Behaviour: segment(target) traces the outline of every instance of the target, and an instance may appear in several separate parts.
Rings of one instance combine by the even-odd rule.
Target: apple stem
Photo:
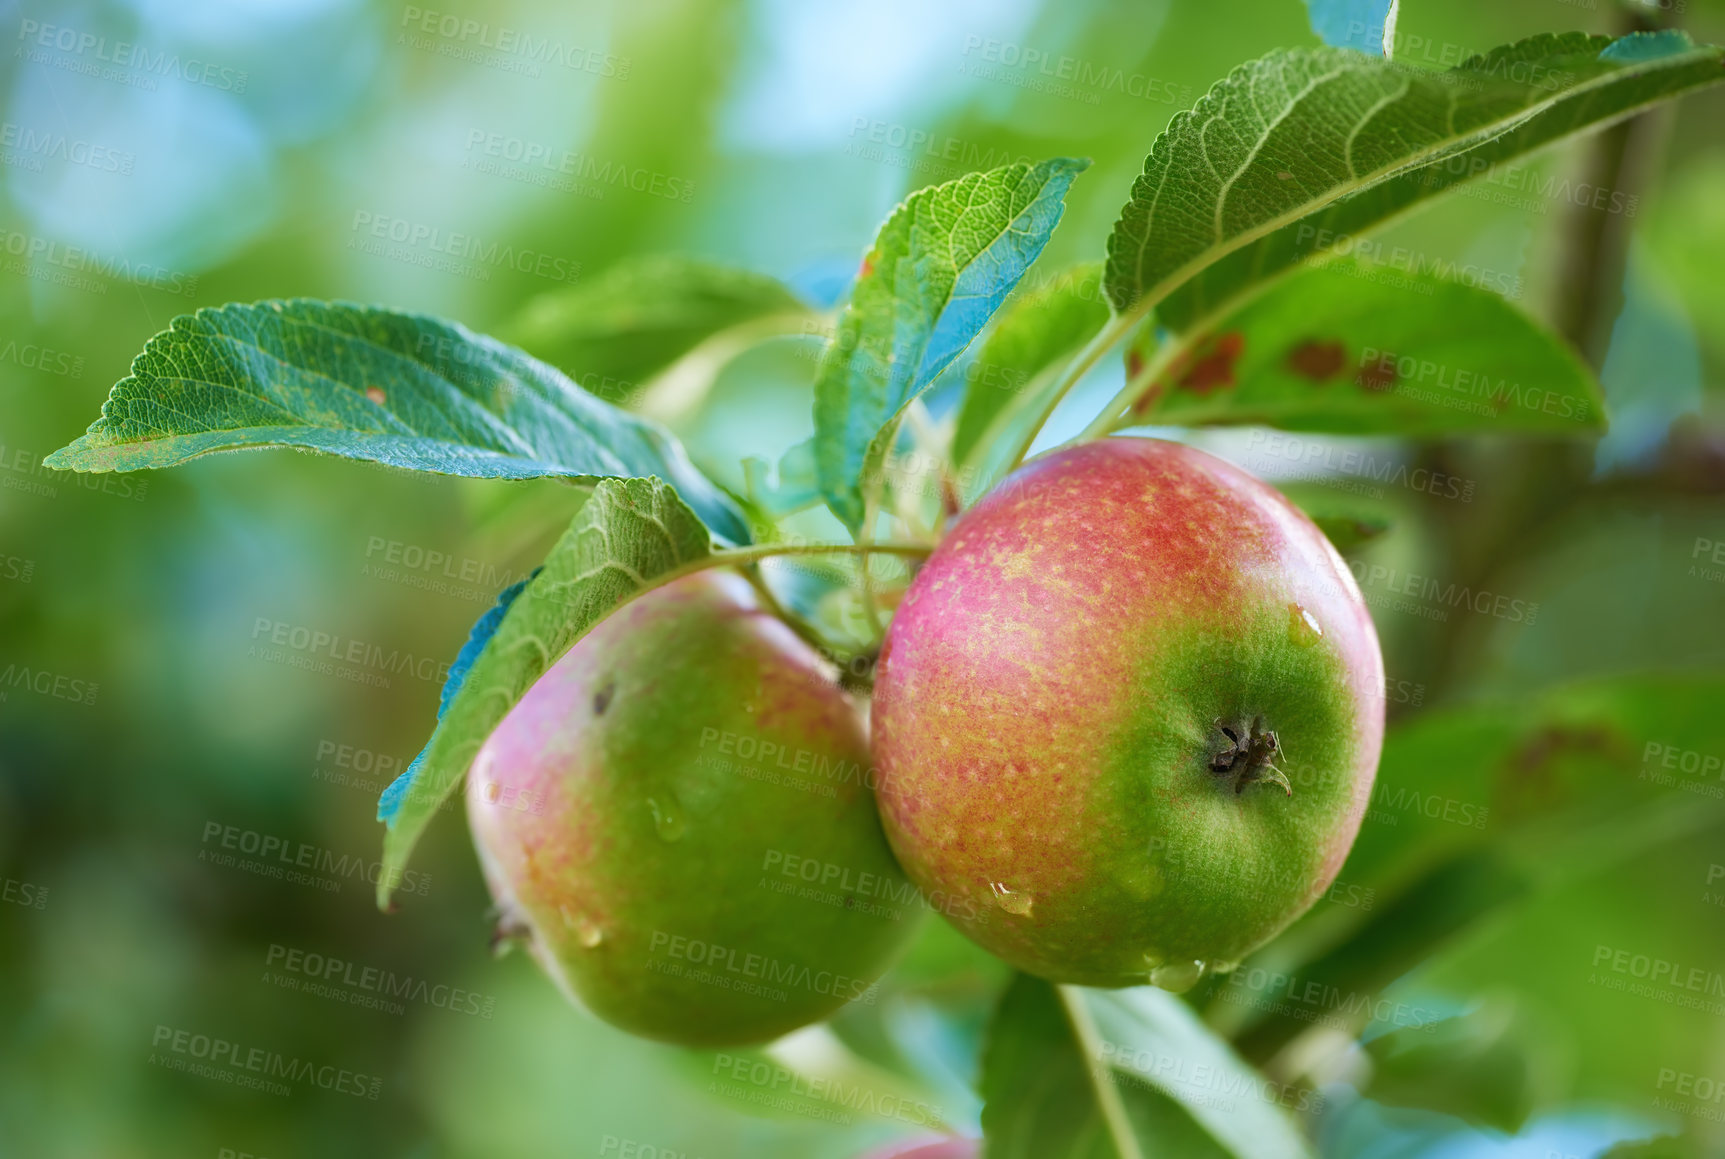
[[[1067,394],[1100,359],[1110,349],[1129,333],[1136,319],[1134,313],[1123,315],[1113,315],[1097,334],[1074,358],[1051,391],[1050,396],[1036,420],[1023,435],[1003,474],[1009,474],[1022,464],[1035,440]]]

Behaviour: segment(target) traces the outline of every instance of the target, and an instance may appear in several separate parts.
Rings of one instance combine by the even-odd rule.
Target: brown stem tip
[[[1219,717],[1214,724],[1227,740],[1227,745],[1211,759],[1210,767],[1213,772],[1235,774],[1235,794],[1241,794],[1248,785],[1258,782],[1269,782],[1280,786],[1288,796],[1292,795],[1291,783],[1285,774],[1271,762],[1283,751],[1276,733],[1266,728],[1263,716],[1259,714],[1248,725],[1232,726],[1224,724]]]

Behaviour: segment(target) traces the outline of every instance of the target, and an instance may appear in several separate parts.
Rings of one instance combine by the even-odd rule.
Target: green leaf
[[[1300,431],[1421,436],[1480,431],[1570,435],[1602,431],[1605,423],[1603,396],[1595,378],[1567,344],[1495,292],[1465,282],[1346,258],[1292,275],[1190,340],[1141,398],[1134,414],[1137,421],[1174,425],[1259,424]]]
[[[1038,395],[1038,385],[1099,332],[1111,312],[1100,290],[1102,263],[1090,261],[1059,274],[1053,282],[1014,301],[995,322],[975,361],[967,369],[967,383],[951,447],[950,460],[961,469],[977,457],[976,452],[996,440],[989,437],[1000,416],[1022,397]]]
[[[1336,548],[1344,554],[1389,532],[1396,523],[1395,513],[1390,505],[1374,497],[1356,494],[1317,482],[1277,482],[1276,487],[1315,523]]]
[[[815,452],[821,487],[831,509],[854,532],[862,525],[866,505],[860,482],[889,450],[901,413],[978,334],[1042,250],[1063,213],[1065,192],[1089,161],[1058,158],[1032,165],[1020,163],[970,175],[913,193],[893,213],[878,234],[817,373],[815,388]]]
[[[510,479],[553,477],[583,479],[657,476],[669,482],[715,531],[734,542],[747,542],[747,526],[728,498],[692,465],[681,445],[662,427],[599,402],[549,365],[457,324],[417,314],[359,305],[295,299],[207,308],[179,318],[149,341],[85,435],[45,460],[50,467],[83,471],[120,471],[171,466],[212,451],[288,446],[441,474]]]
[[[525,692],[591,628],[622,603],[709,555],[709,531],[669,486],[657,479],[611,479],[600,482],[533,578],[513,600],[442,712],[414,781],[396,793],[397,809],[389,815],[377,901],[385,908],[417,840],[443,800],[457,787],[482,743]]]
[[[1439,1111],[1514,1136],[1537,1109],[1552,1102],[1561,1089],[1552,1042],[1511,997],[1494,995],[1464,1015],[1419,1028],[1405,1027],[1380,1035],[1365,1045],[1365,1053],[1372,1061],[1370,1081],[1361,1093],[1382,1104]]]
[[[1120,313],[1138,315],[1160,304],[1163,323],[1181,331],[1220,311],[1258,284],[1500,163],[1584,130],[1598,128],[1683,91],[1725,79],[1720,49],[1687,47],[1673,54],[1671,38],[1660,41],[1662,54],[1649,60],[1602,37],[1570,33],[1539,36],[1494,50],[1445,72],[1426,72],[1340,48],[1283,50],[1238,67],[1187,112],[1177,115],[1152,148],[1108,244],[1107,290]]]
[[[746,458],[743,463],[747,499],[775,520],[812,506],[820,501],[821,495],[815,473],[813,438],[802,441],[788,448],[775,463],[756,457]]]
[[[713,336],[744,326],[764,338],[773,334],[812,332],[813,311],[784,284],[769,276],[681,256],[657,255],[620,262],[596,278],[536,297],[500,335],[561,369],[595,395],[621,405],[637,400],[641,385]]]
[[[1281,1095],[1280,1087],[1243,1064],[1176,997],[1149,987],[1113,992],[1054,986],[1020,974],[1007,990],[990,1028],[982,1062],[983,1126],[987,1159],[1146,1159],[1166,1155],[1260,1159],[1309,1156],[1311,1152],[1295,1125],[1273,1105]]]

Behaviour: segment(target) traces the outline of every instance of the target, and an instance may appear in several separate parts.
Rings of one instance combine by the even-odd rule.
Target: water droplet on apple
[[[1311,612],[1297,604],[1289,604],[1289,638],[1296,646],[1304,648],[1312,647],[1321,639],[1323,634],[1321,626]]]
[[[1032,895],[1011,890],[1004,883],[995,882],[991,886],[996,902],[1001,909],[1018,916],[1028,916],[1031,912],[1034,902]]]
[[[653,816],[655,828],[660,838],[668,842],[675,842],[681,839],[686,831],[686,821],[684,813],[680,805],[673,796],[667,796],[663,801],[658,797],[648,797],[648,804]]]
[[[1155,967],[1150,971],[1149,980],[1152,985],[1176,993],[1182,993],[1191,989],[1203,977],[1206,968],[1204,962],[1195,960],[1184,960],[1171,962]]]
[[[563,905],[560,909],[560,913],[566,926],[574,932],[580,945],[588,949],[593,949],[602,944],[604,937],[603,929],[591,918],[568,905]]]

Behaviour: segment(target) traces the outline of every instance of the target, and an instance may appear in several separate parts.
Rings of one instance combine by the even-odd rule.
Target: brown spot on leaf
[[[1347,358],[1345,347],[1339,340],[1321,341],[1313,339],[1303,342],[1290,350],[1285,361],[1287,368],[1294,373],[1319,384],[1336,376],[1345,366]]]
[[[868,277],[873,272],[875,265],[875,253],[872,251],[864,256],[859,271],[859,279]]]
[[[1277,180],[1285,181],[1293,179],[1293,174],[1289,171],[1283,170],[1276,173]]]
[[[1222,388],[1230,388],[1236,385],[1235,368],[1244,348],[1244,337],[1241,332],[1232,331],[1205,338],[1175,360],[1170,368],[1170,374],[1177,388],[1189,390],[1196,394],[1205,395]]]
[[[1135,378],[1142,372],[1144,366],[1144,359],[1142,353],[1136,349],[1129,349],[1126,355],[1126,366],[1128,379]]]
[[[1535,729],[1508,757],[1497,782],[1497,807],[1504,816],[1517,819],[1549,812],[1584,790],[1591,792],[1594,788],[1576,783],[1576,773],[1562,777],[1567,758],[1594,758],[1626,771],[1633,763],[1629,743],[1616,729],[1595,724],[1581,727],[1553,724]]]
[[[367,386],[364,393],[371,402],[380,406],[385,405],[386,401],[386,394],[384,390],[376,386]]]
[[[1369,392],[1382,393],[1390,390],[1398,378],[1393,357],[1383,356],[1377,360],[1364,366],[1355,377],[1355,383]]]

